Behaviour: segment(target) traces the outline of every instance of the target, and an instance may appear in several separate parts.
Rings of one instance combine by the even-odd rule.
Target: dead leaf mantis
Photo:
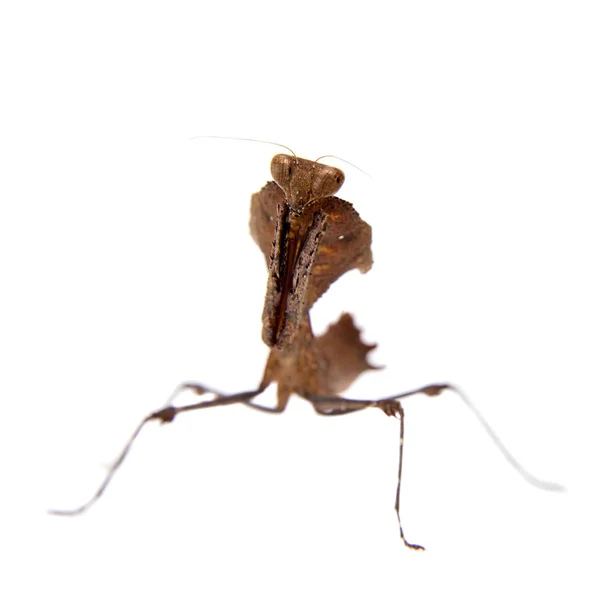
[[[178,385],[164,408],[151,413],[142,420],[109,470],[103,482],[89,501],[74,510],[50,510],[55,515],[74,515],[82,513],[98,500],[123,462],[140,431],[148,421],[172,422],[179,413],[239,403],[260,411],[283,412],[292,393],[310,402],[320,416],[340,416],[372,407],[400,421],[399,463],[395,505],[401,539],[408,548],[421,550],[422,546],[407,541],[401,524],[400,508],[405,417],[402,399],[419,394],[436,396],[445,391],[454,392],[472,411],[508,461],[530,484],[552,491],[562,490],[560,485],[539,480],[524,469],[509,452],[492,429],[462,391],[450,383],[438,383],[375,400],[350,399],[340,396],[362,372],[373,368],[366,356],[376,346],[363,343],[351,315],[345,313],[320,336],[315,337],[311,328],[310,308],[342,274],[355,268],[364,273],[372,267],[371,227],[363,221],[350,203],[335,196],[344,182],[344,174],[340,169],[317,162],[300,158],[292,154],[276,154],[271,161],[272,180],[251,197],[250,233],[265,257],[268,269],[267,290],[264,302],[262,340],[271,349],[259,387],[249,391],[226,395],[198,383],[186,382]],[[272,384],[277,384],[277,402],[273,408],[256,404],[253,400]],[[175,407],[173,401],[185,389],[202,396],[212,394],[212,399]]]

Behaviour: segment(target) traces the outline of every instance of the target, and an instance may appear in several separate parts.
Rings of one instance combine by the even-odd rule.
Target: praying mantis
[[[340,276],[354,268],[365,274],[372,266],[371,227],[361,219],[352,204],[335,196],[346,179],[341,169],[315,161],[300,158],[292,154],[276,154],[271,161],[272,180],[252,196],[250,211],[250,234],[265,257],[268,271],[267,287],[262,318],[262,340],[270,350],[260,384],[255,389],[231,394],[223,394],[199,383],[187,382],[179,384],[164,407],[149,414],[140,422],[94,495],[84,505],[72,510],[51,510],[52,515],[80,515],[99,499],[126,457],[135,440],[147,422],[169,423],[182,413],[239,403],[256,410],[278,413],[284,411],[291,396],[296,395],[311,403],[318,415],[333,417],[373,408],[399,421],[399,460],[395,507],[401,540],[409,549],[424,550],[423,546],[407,541],[401,521],[400,509],[405,419],[402,399],[417,395],[436,396],[445,391],[453,392],[470,408],[508,461],[530,484],[552,491],[563,490],[558,484],[539,480],[524,469],[509,452],[479,412],[458,387],[449,383],[435,383],[380,399],[350,399],[340,395],[364,372],[376,368],[368,362],[368,353],[377,346],[364,343],[351,315],[346,312],[321,335],[314,336],[309,313],[315,303]],[[277,385],[277,398],[274,408],[254,402],[270,385]],[[194,403],[174,406],[174,400],[183,390],[210,397]]]

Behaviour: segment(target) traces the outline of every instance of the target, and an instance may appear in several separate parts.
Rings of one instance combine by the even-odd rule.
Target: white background
[[[599,81],[599,21],[595,2],[367,2],[255,2],[143,2],[5,2],[0,15],[0,330],[1,592],[2,598],[415,598],[598,597],[598,319]],[[427,553],[410,552],[399,543],[394,508],[398,423],[375,411],[332,420],[318,417],[299,399],[277,417],[233,406],[184,416],[168,427],[149,426],[102,500],[82,518],[50,518],[45,509],[73,507],[86,499],[140,417],[161,406],[177,382],[191,378],[230,392],[252,388],[260,379],[267,352],[259,337],[266,265],[247,232],[249,197],[268,180],[272,145],[189,139],[197,134],[248,137],[281,142],[306,158],[335,153],[370,173],[372,180],[341,162],[348,179],[341,193],[373,227],[375,264],[370,274],[347,274],[314,309],[315,330],[321,330],[343,310],[354,312],[367,340],[380,343],[373,359],[388,368],[360,378],[349,395],[373,398],[432,382],[452,381],[463,387],[517,456],[537,475],[566,484],[567,495],[532,489],[510,468],[466,409],[453,395],[408,400],[403,519],[407,538],[428,547]]]

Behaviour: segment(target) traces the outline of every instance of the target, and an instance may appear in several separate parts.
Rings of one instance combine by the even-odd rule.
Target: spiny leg
[[[250,405],[252,399],[263,392],[265,388],[262,386],[254,390],[228,395],[218,395],[212,400],[179,406],[175,406],[171,403],[183,391],[188,390],[200,395],[208,393],[218,394],[215,391],[200,384],[187,382],[179,385],[171,395],[165,407],[146,416],[136,428],[119,455],[109,469],[105,478],[93,496],[85,503],[76,509],[66,510],[48,510],[50,514],[61,516],[74,516],[84,512],[99,499],[128,454],[134,442],[147,422],[157,420],[162,424],[172,422],[179,413],[202,409],[239,403]],[[252,404],[253,408],[267,409]]]

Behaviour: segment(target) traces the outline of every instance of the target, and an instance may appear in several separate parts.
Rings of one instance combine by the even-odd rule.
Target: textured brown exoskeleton
[[[265,256],[268,268],[267,290],[264,304],[262,339],[271,349],[260,386],[251,391],[225,395],[197,383],[183,383],[176,388],[166,407],[150,414],[140,423],[94,496],[84,505],[74,510],[50,512],[61,515],[81,514],[99,498],[123,461],[136,437],[147,421],[171,422],[178,413],[238,403],[263,411],[280,412],[284,410],[291,395],[296,394],[311,403],[318,414],[328,416],[343,415],[371,407],[379,409],[386,415],[398,418],[400,422],[399,468],[395,507],[402,539],[407,546],[414,549],[424,548],[406,541],[400,521],[400,498],[404,429],[404,412],[400,399],[418,394],[434,396],[445,390],[452,390],[470,407],[510,463],[532,484],[551,490],[562,489],[558,485],[538,480],[523,469],[506,449],[464,394],[450,384],[434,384],[378,400],[352,400],[338,396],[364,371],[376,368],[368,363],[367,354],[376,346],[364,344],[351,316],[345,313],[318,338],[312,334],[309,311],[313,305],[342,274],[357,267],[363,274],[372,267],[371,227],[362,220],[351,204],[335,196],[345,180],[343,172],[336,168],[294,156],[279,154],[272,159],[271,172],[274,180],[252,196],[250,226],[251,235]],[[203,402],[180,406],[172,405],[174,398],[185,389],[201,395],[210,394],[214,397]],[[251,402],[272,383],[277,383],[277,403],[273,409]]]

